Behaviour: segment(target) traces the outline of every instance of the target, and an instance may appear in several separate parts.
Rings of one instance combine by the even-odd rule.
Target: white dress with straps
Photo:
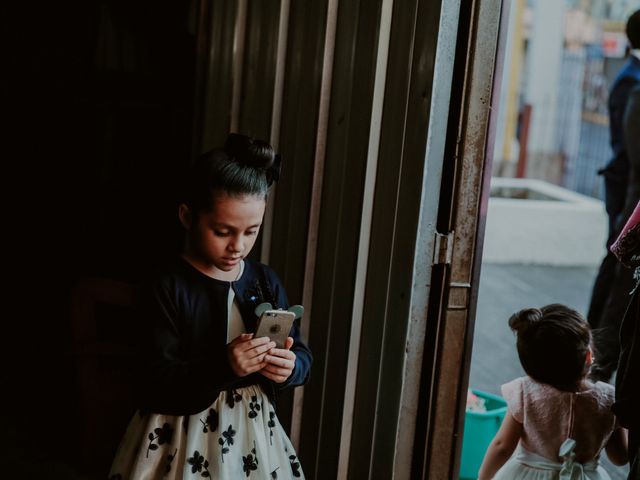
[[[549,385],[541,384],[528,377],[521,377],[502,386],[502,393],[508,405],[508,411],[523,427],[523,433],[515,453],[495,475],[493,480],[610,480],[610,476],[599,464],[599,457],[616,426],[616,421],[611,411],[611,406],[614,400],[614,388],[602,382],[586,384],[583,390],[576,392],[563,392]],[[576,458],[589,459],[581,464]]]
[[[567,439],[563,444],[559,453],[565,453],[565,455],[558,455],[564,458],[562,463],[551,461],[541,456],[526,450],[520,446],[513,457],[509,461],[493,478],[497,480],[596,480],[610,480],[610,477],[596,459],[582,465],[575,461],[575,440]]]

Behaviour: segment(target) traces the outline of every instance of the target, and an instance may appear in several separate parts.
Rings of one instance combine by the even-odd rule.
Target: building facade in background
[[[640,0],[515,0],[511,7],[502,83],[500,108],[493,167],[493,176],[538,178],[596,198],[603,198],[603,180],[596,172],[611,158],[607,109],[608,90],[627,53],[627,42],[624,30],[627,17],[640,6]]]

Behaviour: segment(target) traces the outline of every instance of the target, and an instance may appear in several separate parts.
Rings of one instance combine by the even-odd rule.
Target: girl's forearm
[[[493,450],[490,446],[480,469],[478,480],[491,480],[497,472],[506,462],[510,457],[512,453],[504,449],[493,448]]]
[[[502,423],[499,430],[489,446],[479,472],[479,480],[490,480],[497,472],[509,459],[515,450],[522,435],[523,429],[523,425],[513,417],[509,409]]]

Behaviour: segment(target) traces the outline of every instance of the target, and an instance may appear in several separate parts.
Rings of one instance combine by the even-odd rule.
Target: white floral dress
[[[191,416],[176,416],[137,413],[131,421],[120,445],[111,469],[109,480],[204,479],[299,479],[304,478],[295,450],[279,422],[270,401],[260,387],[256,385],[223,392],[207,410]]]

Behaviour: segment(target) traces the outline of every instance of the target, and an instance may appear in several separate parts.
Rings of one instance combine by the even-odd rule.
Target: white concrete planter
[[[606,252],[607,218],[603,202],[539,180],[504,178],[492,178],[484,244],[483,261],[493,263],[539,264],[563,266],[598,266]]]

